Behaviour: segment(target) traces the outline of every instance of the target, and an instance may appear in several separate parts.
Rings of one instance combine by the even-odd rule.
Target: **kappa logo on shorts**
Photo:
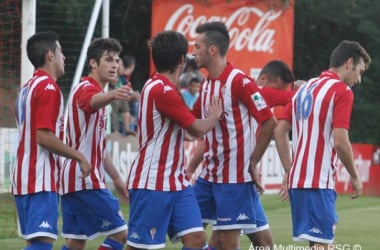
[[[101,227],[102,228],[108,227],[113,224],[107,220],[103,220]]]
[[[311,232],[317,234],[322,234],[322,231],[318,228],[314,227],[310,229],[309,232]]]
[[[249,220],[249,218],[246,214],[242,213],[240,213],[236,220],[238,221]]]
[[[140,237],[137,232],[133,232],[129,237],[129,238],[134,239],[140,239]]]
[[[38,227],[41,228],[52,228],[48,222],[47,221],[43,221]]]

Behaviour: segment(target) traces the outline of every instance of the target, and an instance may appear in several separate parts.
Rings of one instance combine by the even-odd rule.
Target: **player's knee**
[[[123,232],[119,232],[115,234],[109,236],[109,238],[121,243],[124,245],[126,244],[127,240],[127,233],[128,235],[127,231],[121,231]]]
[[[203,232],[196,232],[188,234],[184,236],[183,237],[183,242],[184,246],[191,248],[198,248],[200,249],[205,245],[206,241],[206,233],[202,231]]]
[[[218,249],[223,249],[221,250],[228,249],[238,249],[239,245],[240,234],[240,230],[235,230],[231,231],[229,230],[225,231],[221,230],[217,232],[217,239]]]

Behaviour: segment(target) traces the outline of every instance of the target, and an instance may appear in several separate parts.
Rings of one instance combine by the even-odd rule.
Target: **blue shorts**
[[[338,220],[336,212],[336,194],[334,190],[328,189],[290,189],[289,194],[293,226],[293,241],[310,241],[320,243],[330,244],[334,242],[335,227]]]
[[[212,183],[200,178],[198,178],[194,186],[194,191],[197,198],[199,206],[201,210],[202,218],[202,223],[214,224],[214,230],[255,229],[257,225],[256,219],[257,221],[256,209],[258,198],[258,194],[255,187],[252,182],[235,184],[228,184]]]
[[[127,226],[120,209],[119,202],[108,189],[100,189],[96,190],[86,190],[69,193],[62,196],[61,201],[63,223],[62,230],[62,237],[67,238],[85,240],[93,239],[101,235],[110,235],[127,230]]]
[[[55,192],[38,192],[38,193],[27,195],[15,195],[15,199],[21,231],[21,233],[26,240],[29,240],[36,237],[48,237],[53,239],[57,239],[58,233],[58,224],[57,226],[58,218],[58,194]]]
[[[195,232],[200,232],[204,231],[202,226],[200,212],[191,186],[184,190],[173,192],[166,192],[147,190],[129,190],[130,204],[130,212],[128,229],[128,245],[136,248],[147,249],[165,248],[166,233],[172,241],[176,241],[183,236]]]
[[[256,193],[255,202],[253,205],[254,208],[255,206],[256,220],[256,228],[244,229],[242,233],[244,234],[248,234],[255,233],[269,229],[269,225],[263,206],[260,199],[260,195],[256,188],[255,189]]]

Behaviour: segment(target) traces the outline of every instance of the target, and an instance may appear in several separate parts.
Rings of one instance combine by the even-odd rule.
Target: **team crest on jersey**
[[[251,98],[255,105],[258,111],[259,111],[267,107],[267,105],[265,101],[259,92],[257,92],[253,94],[252,93]]]
[[[104,115],[100,115],[99,120],[99,128],[101,129],[105,129],[107,126],[107,114],[102,114]]]

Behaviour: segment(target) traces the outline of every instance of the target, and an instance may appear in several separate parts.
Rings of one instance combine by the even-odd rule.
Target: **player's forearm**
[[[106,155],[104,164],[104,168],[106,172],[114,182],[116,180],[119,178],[121,178],[119,173],[112,162],[110,157],[109,156],[107,152]]]
[[[84,155],[77,151],[78,150],[73,149],[66,145],[49,130],[45,129],[39,129],[36,134],[37,144],[45,148],[49,151],[58,155],[78,161],[83,161],[84,159]]]
[[[354,162],[353,154],[351,144],[349,140],[348,133],[348,131],[344,129],[334,129],[334,146],[338,157],[342,163],[346,168],[352,179],[353,178],[358,178],[358,173],[356,168]]]
[[[251,165],[254,166],[259,162],[267,147],[273,135],[273,131],[275,127],[276,123],[273,117],[272,117],[267,120],[263,122],[261,126],[256,140],[258,142],[257,143],[251,157]]]
[[[112,91],[105,93],[99,93],[95,95],[91,98],[91,102],[90,105],[93,110],[97,110],[111,103],[115,98],[115,97]]]
[[[187,171],[192,174],[193,173],[195,172],[197,168],[203,160],[203,156],[205,149],[205,142],[201,139],[199,139],[195,151],[187,167]]]
[[[218,117],[212,116],[205,119],[196,119],[190,126],[187,130],[188,133],[192,136],[196,137],[200,137],[207,133],[208,132],[214,127],[218,120]]]
[[[290,149],[289,136],[289,132],[291,128],[290,126],[291,126],[289,122],[284,120],[279,120],[276,127],[274,130],[274,137],[278,154],[281,162],[286,173],[290,170],[291,166],[291,156]]]

